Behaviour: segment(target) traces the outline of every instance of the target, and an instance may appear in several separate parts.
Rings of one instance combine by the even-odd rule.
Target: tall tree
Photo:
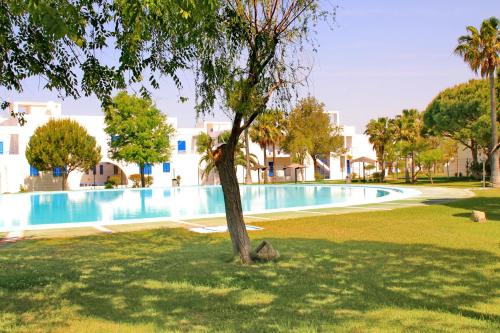
[[[267,167],[266,158],[267,160],[267,148],[271,145],[273,164],[274,168],[276,168],[276,146],[280,144],[284,138],[286,127],[286,121],[284,112],[277,109],[269,110],[258,117],[250,129],[250,136],[255,143],[256,141],[263,150],[264,157],[263,162]]]
[[[416,154],[421,150],[424,145],[422,136],[423,124],[422,113],[415,109],[404,109],[400,115],[396,116],[394,123],[394,129],[396,137],[396,142],[398,143],[399,147],[405,158],[405,176],[409,182],[410,178],[408,174],[408,159],[410,160],[411,182],[416,183],[418,171],[416,169]]]
[[[324,104],[319,102],[313,97],[309,97],[299,101],[289,115],[287,135],[284,145],[285,149],[294,156],[303,156],[304,150],[310,155],[313,161],[315,172],[318,167],[318,159],[322,156],[330,157],[330,153],[340,153],[344,145],[344,140],[341,134],[342,130],[340,127],[335,127],[330,124],[330,120],[324,109]]]
[[[453,139],[471,150],[474,164],[478,164],[478,154],[479,150],[489,149],[491,130],[491,123],[484,122],[489,115],[490,106],[489,103],[489,93],[487,80],[470,80],[469,82],[460,84],[444,90],[437,95],[428,106],[425,111],[423,116],[424,122],[424,131],[430,135],[441,136]]]
[[[174,133],[174,128],[166,122],[166,117],[153,103],[150,99],[127,94],[123,91],[117,94],[113,99],[113,103],[104,109],[106,126],[105,131],[109,136],[109,144],[111,157],[119,161],[124,161],[128,163],[136,163],[139,165],[141,178],[141,186],[145,187],[144,165],[165,162],[169,160],[171,155],[171,138]]]
[[[390,119],[386,117],[382,117],[377,119],[373,119],[368,123],[366,128],[365,133],[369,138],[369,142],[372,144],[377,156],[377,158],[381,168],[381,181],[384,181],[385,175],[387,154],[389,153],[389,146],[393,144],[394,138],[394,128],[391,123]]]
[[[491,131],[490,154],[491,182],[493,187],[500,187],[500,169],[498,136],[497,113],[495,97],[495,71],[500,63],[500,22],[496,17],[492,17],[483,21],[479,30],[471,25],[467,27],[468,34],[458,37],[458,45],[455,50],[456,54],[464,58],[464,60],[476,74],[480,74],[483,77],[488,77],[490,84],[490,111]]]
[[[318,0],[304,1],[217,1],[213,0],[187,1],[156,1],[137,0],[120,2],[121,19],[124,29],[117,34],[119,48],[129,54],[127,65],[135,70],[135,74],[146,72],[172,75],[172,71],[189,63],[194,65],[196,81],[196,109],[199,114],[212,113],[215,102],[220,96],[219,105],[227,106],[232,120],[231,134],[228,142],[218,147],[215,156],[224,195],[227,223],[234,251],[246,264],[251,262],[251,245],[243,218],[240,193],[234,166],[234,154],[240,135],[249,127],[259,114],[264,113],[269,102],[287,101],[290,97],[289,89],[304,79],[304,74],[310,71],[300,55],[305,43],[311,42],[318,18],[333,17],[335,9],[324,11]],[[153,87],[158,86],[154,73],[151,77]],[[178,20],[176,16],[182,15],[183,20]]]
[[[252,125],[249,130],[249,135],[252,141],[259,145],[263,153],[263,165],[267,167],[267,150],[272,141],[273,121],[272,116],[266,113],[259,116]],[[264,177],[264,182],[267,182],[267,171]]]
[[[98,164],[101,159],[100,147],[96,145],[96,141],[94,137],[90,136],[85,129],[74,120],[66,119],[51,119],[45,124],[37,128],[28,143],[26,151],[26,157],[29,163],[36,168],[43,171],[50,171],[58,167],[61,172],[62,180],[62,190],[67,189],[67,178],[70,173],[75,170],[86,171]]]

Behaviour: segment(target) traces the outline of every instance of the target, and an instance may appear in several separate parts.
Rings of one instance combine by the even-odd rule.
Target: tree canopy
[[[63,180],[62,185],[63,190],[67,188],[67,176],[74,170],[86,171],[98,164],[101,158],[100,147],[96,145],[96,141],[94,137],[90,136],[85,129],[74,120],[66,119],[51,119],[45,124],[37,128],[28,143],[26,153],[26,158],[31,165],[39,170],[46,171],[52,170],[56,168],[60,168]]]
[[[166,122],[166,117],[153,103],[150,99],[127,94],[126,92],[122,91],[113,98],[113,103],[104,109],[106,126],[105,131],[109,136],[109,144],[111,157],[119,161],[123,161],[129,163],[137,163],[140,168],[142,186],[145,187],[144,170],[145,164],[166,162],[170,159],[171,153],[171,138],[174,133],[174,128]]]
[[[32,77],[41,77],[46,89],[59,91],[62,97],[67,96],[78,98],[82,92],[86,95],[94,93],[104,102],[114,88],[124,87],[123,71],[117,66],[107,65],[98,58],[101,52],[107,49],[113,33],[111,29],[114,16],[113,2],[97,0],[5,0],[0,2],[0,76],[0,85],[8,90],[22,91],[23,80]],[[1,106],[5,107],[9,104],[4,100]],[[23,121],[22,115],[12,115],[18,117]]]
[[[424,113],[424,129],[427,133],[438,136],[443,136],[455,140],[471,150],[473,154],[473,160],[477,163],[478,149],[488,150],[489,148],[491,125],[489,121],[489,93],[487,80],[471,80],[466,83],[459,84],[453,87],[444,90],[438,94],[428,106]]]
[[[330,125],[330,120],[324,109],[324,104],[318,101],[313,97],[309,97],[299,101],[289,115],[287,135],[284,143],[284,147],[298,162],[303,164],[306,156],[305,153],[309,154],[313,160],[315,171],[317,167],[317,161],[320,155],[330,155],[330,153],[341,153],[344,146],[344,140],[341,134],[342,128]]]

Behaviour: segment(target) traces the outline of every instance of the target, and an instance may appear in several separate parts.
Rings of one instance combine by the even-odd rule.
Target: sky
[[[340,111],[341,124],[355,126],[361,133],[370,119],[382,116],[393,116],[408,108],[424,110],[429,103],[441,90],[475,77],[463,61],[453,53],[458,37],[464,34],[466,25],[479,26],[483,19],[493,16],[500,17],[500,0],[494,0],[334,0],[327,1],[338,6],[336,21],[331,27],[325,24],[318,27],[317,40],[319,44],[318,51],[312,55],[314,65],[306,87],[300,91],[302,96],[312,95],[325,104],[327,109]],[[193,107],[194,85],[189,73],[182,73],[184,88],[180,92],[168,78],[161,80],[161,88],[153,93],[153,98],[158,107],[170,117],[177,117],[181,127],[193,127],[196,117]],[[99,101],[94,97],[59,100],[57,93],[44,90],[38,78],[24,81],[24,91],[20,93],[0,91],[9,101],[62,101],[63,114],[81,114],[96,115],[101,114]],[[205,120],[227,120],[223,113],[217,112],[214,117],[206,117]],[[179,103],[179,96],[189,97],[188,103]]]

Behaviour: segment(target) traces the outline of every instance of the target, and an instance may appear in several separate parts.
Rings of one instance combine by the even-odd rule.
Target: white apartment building
[[[31,102],[15,102],[11,104],[11,111],[25,113],[26,124],[21,127],[16,119],[9,116],[0,118],[0,193],[19,192],[21,187],[30,191],[53,190],[60,190],[62,186],[59,170],[41,172],[30,166],[25,156],[26,147],[32,134],[38,126],[42,125],[52,118],[70,118],[82,125],[96,140],[101,149],[102,159],[94,169],[83,172],[74,170],[68,177],[68,187],[72,190],[103,186],[107,179],[112,176],[119,176],[125,186],[131,186],[128,176],[139,173],[139,167],[135,164],[128,164],[113,160],[108,155],[108,138],[104,130],[104,116],[63,115],[60,103],[52,102],[41,103]],[[145,171],[153,177],[153,187],[172,187],[172,179],[181,176],[181,185],[201,185],[219,183],[216,173],[201,178],[204,165],[199,165],[201,155],[196,152],[196,136],[204,132],[214,137],[231,128],[231,122],[204,121],[191,128],[178,127],[177,119],[168,117],[167,121],[176,129],[175,136],[172,140],[173,147],[170,161],[148,166]],[[365,135],[355,133],[354,127],[343,126],[346,154],[341,156],[333,154],[321,159],[319,171],[330,179],[344,179],[346,175],[346,159],[364,156],[375,159],[375,154]],[[262,161],[264,153],[257,144],[251,142],[249,151],[259,159],[259,164],[266,165],[269,176],[278,181],[294,181],[294,170],[286,167],[291,164],[290,156],[278,148],[276,152],[276,166],[272,161],[272,150],[266,149],[266,162]],[[306,161],[303,176],[304,180],[314,180],[314,173],[312,159]],[[338,111],[329,112],[332,124],[340,125]],[[237,174],[240,182],[244,182],[245,171],[243,167],[237,167]],[[252,173],[253,183],[262,178],[255,169]],[[298,173],[298,180],[302,180],[302,173]]]

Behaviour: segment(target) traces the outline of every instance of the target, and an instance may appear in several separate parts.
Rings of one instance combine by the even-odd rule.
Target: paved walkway
[[[290,210],[283,212],[252,214],[245,215],[245,220],[247,224],[252,224],[252,222],[260,222],[276,220],[314,216],[333,215],[364,212],[381,211],[386,211],[401,208],[440,204],[455,200],[474,196],[472,189],[462,188],[434,187],[426,186],[405,186],[419,191],[422,195],[414,197],[400,200],[344,207],[322,208],[314,208],[302,210]],[[189,229],[194,228],[213,227],[224,226],[226,223],[225,218],[224,217],[213,218],[182,220],[167,220],[160,222],[140,223],[113,225],[109,225],[90,227],[60,229],[42,230],[24,231],[24,238],[39,238],[66,237],[104,233],[111,234],[118,232],[122,232],[160,228],[184,228]],[[387,186],[383,187],[401,187],[401,186]],[[18,240],[18,237],[11,240]]]

